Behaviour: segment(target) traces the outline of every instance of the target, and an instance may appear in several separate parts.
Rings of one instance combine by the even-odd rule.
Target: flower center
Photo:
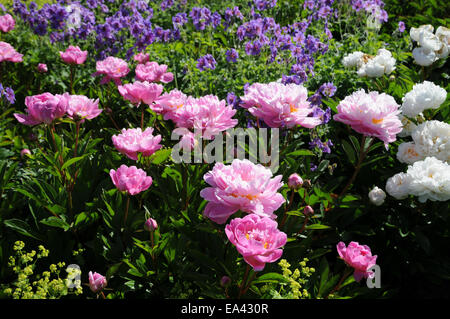
[[[290,108],[290,111],[291,113],[299,111],[297,110],[299,109],[294,106],[296,105],[290,104],[289,104]]]
[[[380,124],[384,119],[383,118],[379,119],[377,119],[373,118],[372,121],[373,124]]]

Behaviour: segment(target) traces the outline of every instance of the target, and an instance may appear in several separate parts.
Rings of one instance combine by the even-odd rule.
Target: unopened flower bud
[[[288,179],[288,184],[289,188],[294,189],[298,189],[303,186],[303,181],[301,177],[296,173],[294,173],[290,175]]]
[[[303,212],[305,216],[312,216],[314,214],[314,210],[311,206],[307,205],[304,209],[304,211]]]
[[[46,73],[48,70],[47,65],[42,63],[39,63],[37,67],[38,72],[42,73]]]
[[[381,189],[377,187],[374,187],[369,193],[368,195],[370,200],[374,205],[379,206],[383,204],[386,197],[386,193]]]
[[[105,277],[100,274],[95,272],[93,274],[90,270],[89,275],[89,285],[92,292],[97,293],[104,289],[106,287],[107,283],[106,277]]]
[[[21,150],[20,154],[22,158],[27,155],[31,155],[31,151],[29,149],[25,148],[26,149],[22,149],[22,152]]]
[[[227,287],[231,282],[231,281],[230,277],[226,276],[224,276],[221,278],[220,285],[223,287]]]
[[[108,107],[107,107],[104,109],[106,113],[111,114],[113,113],[112,109]]]
[[[155,219],[150,218],[145,222],[144,227],[147,231],[153,232],[154,231],[158,228],[158,225]]]

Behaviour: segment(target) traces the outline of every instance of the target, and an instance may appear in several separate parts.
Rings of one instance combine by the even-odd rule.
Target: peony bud
[[[31,151],[30,150],[25,148],[26,149],[22,149],[22,152],[21,150],[20,154],[22,158],[26,155],[31,155]]]
[[[42,73],[46,73],[48,70],[47,65],[42,63],[39,63],[37,67],[38,72]]]
[[[379,206],[383,204],[386,197],[386,193],[381,189],[377,187],[375,187],[369,192],[369,196],[368,194],[370,200],[374,205]]]
[[[288,179],[288,184],[289,188],[294,189],[298,189],[303,186],[303,181],[301,177],[296,173],[294,173],[290,175]]]
[[[304,180],[303,187],[307,189],[309,189],[311,186],[311,182],[308,178],[307,180]]]
[[[227,287],[231,282],[231,281],[230,277],[226,276],[224,276],[221,278],[220,285],[223,287]]]
[[[158,225],[155,219],[150,218],[145,222],[144,227],[147,231],[153,232],[154,231],[158,228]]]
[[[90,270],[89,275],[89,285],[92,292],[97,293],[104,289],[106,287],[107,283],[106,277],[105,277],[100,274],[95,272],[93,274]]]
[[[304,209],[304,211],[303,212],[305,216],[312,216],[314,214],[314,210],[311,206],[307,205]]]

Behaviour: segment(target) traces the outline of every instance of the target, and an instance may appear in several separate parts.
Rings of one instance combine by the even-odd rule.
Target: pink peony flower
[[[248,87],[246,94],[241,98],[243,107],[248,109],[252,115],[262,120],[270,127],[285,127],[290,128],[299,125],[308,128],[313,128],[322,123],[321,118],[310,116],[313,110],[313,108],[307,98],[307,89],[301,85],[293,84],[294,83],[285,85],[277,82],[272,82],[267,84],[256,83]]]
[[[87,57],[88,52],[86,51],[82,51],[78,46],[74,47],[75,46],[69,46],[66,50],[65,52],[60,51],[60,56],[63,61],[68,64],[83,64],[85,61]]]
[[[13,17],[9,14],[5,14],[7,15],[0,16],[0,30],[5,33],[10,31],[10,30],[14,29],[15,25],[15,21]]]
[[[150,106],[152,110],[156,112],[164,115],[164,119],[167,120],[169,119],[174,120],[175,116],[172,114],[175,112],[185,104],[188,97],[180,91],[175,89],[167,93],[165,93],[158,98],[153,105]]]
[[[141,52],[142,53],[139,53],[134,56],[134,60],[138,62],[140,64],[144,64],[148,62],[149,60],[149,55],[150,54]]]
[[[225,228],[225,232],[228,238],[249,265],[253,267],[254,271],[260,271],[264,269],[265,264],[277,261],[281,256],[283,251],[280,248],[286,244],[287,239],[287,235],[277,229],[277,222],[267,217],[262,217],[255,214],[251,214],[241,218],[234,218]]]
[[[43,73],[49,72],[48,71],[48,69],[46,64],[40,63],[39,63],[37,67],[38,72]]]
[[[108,57],[104,60],[96,62],[96,68],[97,72],[93,74],[96,75],[103,74],[106,76],[101,80],[100,84],[106,84],[112,79],[117,86],[121,84],[120,78],[127,75],[130,71],[126,62],[120,58],[112,57]]]
[[[114,184],[120,191],[124,191],[131,195],[135,195],[141,192],[147,190],[151,186],[152,182],[152,178],[149,176],[147,176],[145,171],[134,166],[127,167],[126,165],[121,165],[116,171],[112,169],[110,171],[110,175],[112,180]]]
[[[205,206],[204,216],[219,224],[225,223],[229,216],[240,210],[247,213],[254,213],[261,216],[274,219],[277,217],[273,212],[277,210],[285,201],[284,197],[276,191],[283,185],[281,175],[272,178],[272,172],[267,168],[259,164],[254,164],[246,159],[242,160],[234,159],[231,165],[225,165],[222,163],[216,163],[213,169],[204,175],[204,180],[211,186],[204,189],[200,192],[200,196],[210,202]]]
[[[188,97],[184,105],[179,107],[176,111],[171,112],[168,116],[176,123],[177,127],[182,127],[190,129],[198,129],[204,132],[203,137],[209,139],[214,135],[233,127],[237,125],[238,120],[232,118],[237,111],[230,106],[227,106],[225,100],[219,100],[215,95],[209,95],[199,98]]]
[[[103,110],[98,108],[99,99],[94,100],[82,95],[70,95],[68,108],[67,113],[68,117],[74,120],[81,119],[81,122],[84,122],[84,119],[92,119],[98,116]]]
[[[139,105],[141,103],[145,104],[150,105],[160,96],[163,90],[163,86],[155,83],[150,83],[146,81],[142,82],[136,81],[136,82],[128,84],[118,86],[119,93],[123,96],[124,99],[129,100],[133,104]]]
[[[135,71],[136,73],[136,78],[140,81],[157,82],[170,83],[173,79],[173,73],[169,72],[166,72],[168,66],[164,64],[160,65],[156,62],[147,62],[144,64],[138,64]]]
[[[56,119],[62,117],[66,112],[68,107],[70,96],[67,92],[62,95],[54,95],[47,92],[39,95],[29,96],[25,98],[25,104],[27,107],[27,114],[14,113],[14,115],[19,122],[26,125],[35,125],[43,123],[49,124]]]
[[[143,156],[151,156],[155,151],[159,150],[163,146],[159,144],[161,140],[161,135],[153,136],[153,128],[147,128],[142,132],[141,128],[137,128],[133,129],[122,129],[122,133],[118,135],[114,135],[112,138],[113,143],[116,149],[121,153],[125,155],[129,158],[133,160],[138,160],[138,153],[142,153]]]
[[[15,62],[15,63],[23,61],[22,57],[24,56],[16,51],[9,43],[3,42],[0,41],[0,62],[6,61]]]
[[[372,92],[367,93],[362,89],[348,96],[337,106],[338,114],[334,115],[333,120],[341,122],[350,125],[354,130],[366,136],[373,136],[378,138],[384,142],[386,147],[392,142],[396,141],[396,134],[402,131],[402,123],[398,116],[400,113],[399,106],[396,102],[393,97],[384,93]]]
[[[376,264],[377,255],[373,256],[369,247],[365,245],[360,245],[356,242],[350,242],[347,248],[344,242],[339,242],[337,246],[337,250],[340,256],[345,262],[349,266],[355,269],[354,276],[355,279],[358,283],[363,277],[365,278],[372,277],[373,273],[366,270]]]
[[[98,273],[90,271],[88,275],[89,275],[89,285],[92,292],[97,293],[104,289],[107,285],[107,282],[106,277],[105,277]]]

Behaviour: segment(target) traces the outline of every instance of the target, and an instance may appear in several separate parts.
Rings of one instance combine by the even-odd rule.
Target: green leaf
[[[253,284],[258,283],[289,283],[289,280],[282,275],[278,273],[273,273],[275,272],[271,273],[267,273],[262,275],[253,281]]]
[[[305,229],[311,230],[315,230],[330,229],[331,227],[326,225],[318,224],[313,224],[305,227],[307,228]]]
[[[31,228],[26,222],[19,219],[10,219],[4,221],[5,226],[6,226],[26,236],[34,238],[38,240],[42,240],[41,236],[35,233]]]
[[[70,225],[62,219],[54,216],[52,216],[47,218],[39,221],[41,223],[48,226],[60,228],[64,229],[66,232],[70,227]]]
[[[342,146],[350,162],[354,165],[355,165],[356,161],[356,155],[354,150],[350,144],[350,143],[345,140],[342,140]]]
[[[63,165],[61,169],[62,170],[63,170],[75,163],[83,159],[86,155],[83,155],[83,156],[72,158],[63,164]]]
[[[170,157],[172,150],[173,149],[161,149],[163,150],[159,150],[153,154],[150,158],[150,162],[153,164],[160,164]]]
[[[304,149],[301,149],[287,154],[287,156],[312,156],[315,154],[312,151]]]

